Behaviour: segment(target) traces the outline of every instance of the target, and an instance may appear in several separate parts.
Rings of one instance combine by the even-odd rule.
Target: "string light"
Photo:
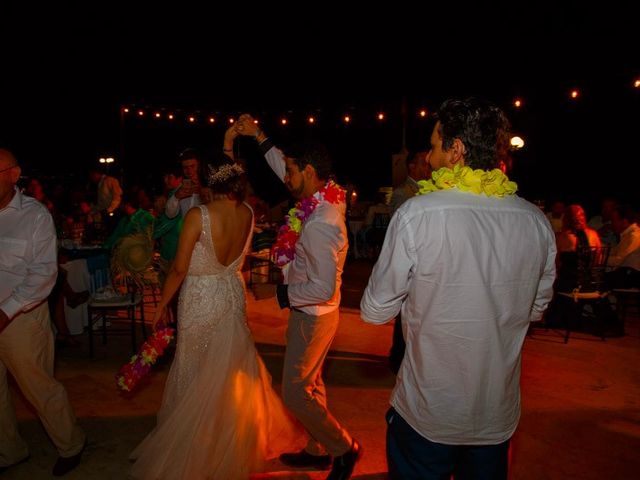
[[[166,111],[165,107],[142,106],[134,105],[122,106],[120,110],[122,114],[136,113],[136,117],[143,118],[148,114],[156,119],[162,119]],[[577,100],[582,97],[582,93],[579,88],[572,88],[568,93],[570,100]],[[197,117],[194,115],[182,115],[178,108],[178,114],[190,124],[197,124]],[[512,107],[519,109],[524,106],[524,101],[521,97],[517,97],[512,100]],[[415,110],[419,118],[427,118],[430,114],[428,108],[421,108]],[[374,112],[375,119],[381,122],[387,120],[387,114],[383,111]],[[309,125],[313,125],[317,123],[317,117],[313,115],[308,115],[303,117],[305,122]],[[631,85],[626,88],[640,89],[640,77],[631,78]],[[341,119],[344,124],[348,124],[353,123],[353,117],[349,114],[344,114]],[[208,123],[213,125],[217,122],[216,117],[210,114],[207,117],[205,112],[205,117]],[[289,118],[285,117],[281,117],[278,122],[282,125],[289,125]],[[167,120],[174,120],[176,117],[174,113],[166,113]],[[228,117],[228,123],[231,124],[235,123],[236,119],[232,117]],[[219,119],[225,117],[224,113],[216,112]],[[258,119],[254,119],[254,123],[258,124]],[[287,113],[294,114],[291,110]]]

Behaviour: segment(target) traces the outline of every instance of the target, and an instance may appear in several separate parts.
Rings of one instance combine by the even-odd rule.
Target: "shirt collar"
[[[15,210],[20,210],[22,207],[22,195],[20,191],[17,187],[18,186],[14,186],[14,189],[15,193],[13,197],[3,210],[10,208],[14,209]]]

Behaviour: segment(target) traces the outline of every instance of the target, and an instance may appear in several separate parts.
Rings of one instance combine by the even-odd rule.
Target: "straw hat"
[[[111,265],[115,282],[124,284],[127,280],[131,280],[140,286],[143,282],[144,274],[151,264],[153,259],[153,242],[150,230],[134,234],[123,237],[117,244],[114,249],[111,261]]]

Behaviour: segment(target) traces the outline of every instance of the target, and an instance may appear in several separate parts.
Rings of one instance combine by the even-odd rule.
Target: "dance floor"
[[[522,370],[522,416],[511,447],[511,479],[636,479],[640,466],[640,318],[630,318],[627,324],[625,336],[603,340],[587,332],[574,332],[568,344],[563,344],[563,330],[535,328],[525,342]],[[128,454],[153,427],[172,355],[164,356],[134,395],[121,395],[114,385],[114,375],[131,354],[129,336],[109,336],[105,347],[98,340],[94,359],[88,356],[88,338],[85,332],[78,347],[64,347],[57,352],[56,376],[64,383],[80,423],[88,434],[88,445],[79,467],[64,478],[71,479],[125,479],[129,467]],[[356,467],[353,479],[381,480],[386,478],[384,414],[395,379],[387,368],[386,355],[390,345],[392,325],[376,326],[364,324],[359,317],[358,304],[371,268],[370,261],[358,260],[347,264],[344,277],[341,324],[326,364],[325,379],[328,389],[328,403],[333,413],[362,444],[365,453]],[[249,295],[249,322],[259,349],[278,389],[280,385],[286,312],[280,311],[273,300],[255,300]],[[31,450],[30,460],[6,472],[3,479],[49,479],[56,453],[33,411],[14,387],[13,396],[20,423],[20,429]],[[291,470],[274,459],[256,478],[317,479],[326,478],[326,472]],[[154,307],[149,303],[146,318],[150,319]]]

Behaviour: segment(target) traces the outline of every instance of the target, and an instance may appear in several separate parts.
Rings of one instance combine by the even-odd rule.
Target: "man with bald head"
[[[22,195],[16,185],[21,173],[17,160],[10,151],[0,148],[0,473],[12,466],[28,459],[29,453],[27,445],[18,432],[16,415],[12,405],[7,379],[7,370],[11,373],[22,392],[35,409],[49,436],[57,448],[59,456],[52,472],[54,476],[64,475],[79,464],[86,440],[85,435],[78,425],[64,386],[53,378],[54,356],[54,341],[47,298],[55,283],[57,272],[56,249],[56,237],[53,219],[45,206],[33,198]]]

